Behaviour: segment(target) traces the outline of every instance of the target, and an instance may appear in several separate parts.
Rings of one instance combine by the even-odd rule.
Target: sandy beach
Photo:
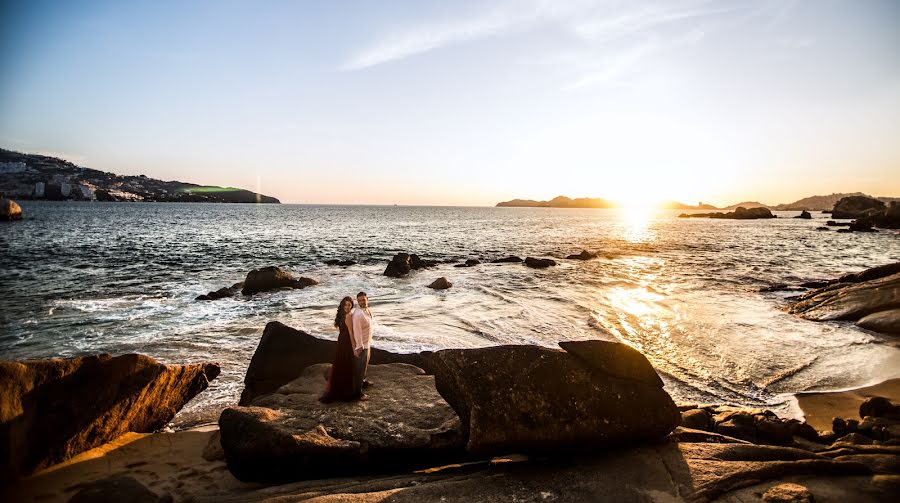
[[[872,386],[837,392],[824,392],[802,393],[795,395],[807,422],[819,431],[831,429],[833,417],[859,419],[859,407],[865,399],[874,396],[880,396],[888,398],[895,403],[900,401],[900,378],[894,378]]]
[[[221,490],[256,487],[255,485],[242,483],[233,477],[226,467],[224,461],[206,461],[202,456],[205,447],[218,428],[213,425],[205,427],[169,433],[165,432],[146,434],[128,433],[111,442],[76,456],[67,461],[39,472],[23,480],[10,490],[8,501],[27,501],[66,502],[85,484],[114,475],[121,474],[132,476],[158,494],[171,493],[183,497]]]

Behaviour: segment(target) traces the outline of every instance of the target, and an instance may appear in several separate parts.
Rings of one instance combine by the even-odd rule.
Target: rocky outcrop
[[[82,358],[0,362],[0,444],[3,450],[0,471],[0,480],[10,480],[52,465],[107,442],[127,432],[153,432],[168,423],[182,406],[208,386],[209,382],[219,374],[219,366],[213,363],[186,365],[164,365],[147,356],[131,354],[114,357],[104,354]]]
[[[277,266],[269,266],[257,270],[253,270],[249,272],[243,284],[242,291],[243,295],[251,295],[280,288],[303,288],[318,284],[314,279],[302,277],[297,279],[289,272]]]
[[[812,219],[812,217],[809,211],[803,210],[800,215],[799,215],[793,218],[800,219]]]
[[[13,200],[0,197],[0,221],[7,221],[18,220],[22,218],[22,211],[20,206]]]
[[[597,253],[590,252],[586,250],[584,250],[578,254],[575,254],[567,256],[567,259],[572,260],[590,260],[594,259],[598,257]]]
[[[776,218],[767,207],[761,207],[746,208],[741,206],[736,208],[734,211],[725,213],[720,212],[704,213],[683,213],[678,216],[681,218],[704,218],[727,219],[757,219]]]
[[[884,212],[885,208],[885,203],[877,199],[865,196],[849,196],[841,199],[837,202],[832,210],[832,217],[836,219],[855,219]]]
[[[537,268],[542,269],[558,265],[554,260],[546,258],[541,258],[527,257],[523,263],[528,267],[533,268]]]
[[[572,449],[589,449],[662,438],[679,423],[679,413],[652,367],[640,353],[623,344],[602,341],[564,342],[565,351],[533,346],[501,346],[477,349],[444,350],[433,353],[431,358],[437,389],[460,416],[468,439],[467,448],[472,454],[485,455],[514,452],[542,452]]]
[[[346,260],[333,259],[329,260],[325,260],[325,264],[331,266],[337,266],[346,267],[356,265],[356,262],[352,260]]]
[[[278,322],[270,322],[266,326],[248,367],[244,382],[245,386],[240,399],[239,405],[248,405],[258,396],[271,393],[291,381],[299,377],[304,369],[311,365],[322,363],[332,363],[336,348],[336,341],[321,339]],[[372,348],[370,364],[405,363],[429,370],[428,352],[408,354],[394,353],[376,348]]]
[[[412,271],[436,266],[438,263],[437,261],[421,259],[417,254],[397,253],[389,262],[383,274],[385,276],[396,278],[406,277]]]
[[[788,309],[803,318],[818,321],[846,320],[855,321],[864,328],[886,333],[900,333],[900,262],[874,268],[858,273],[841,277],[837,282],[803,295]]]
[[[467,267],[471,267],[482,264],[481,263],[481,261],[477,259],[468,259],[463,263],[454,265],[454,267],[460,268]]]
[[[508,257],[492,260],[491,263],[520,263],[524,261],[519,257],[515,256],[514,256],[508,256]]]
[[[325,383],[323,377],[329,365],[308,366],[300,376],[271,394],[258,397],[247,407],[235,407],[224,410],[219,421],[222,447],[229,470],[240,480],[274,482],[434,466],[465,458],[464,441],[458,416],[436,391],[433,377],[425,374],[422,369],[403,364],[374,365],[368,368],[368,377],[378,384],[368,389],[369,401],[326,404],[318,402]]]
[[[244,282],[238,282],[229,287],[223,287],[218,290],[209,292],[209,293],[196,297],[195,300],[200,301],[216,300],[233,296],[240,292],[243,286]]]
[[[452,284],[446,277],[442,277],[435,280],[426,287],[433,289],[440,290],[452,288]]]

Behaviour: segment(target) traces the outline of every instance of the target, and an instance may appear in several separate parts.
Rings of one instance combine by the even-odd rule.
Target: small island
[[[0,149],[0,194],[18,199],[31,200],[123,201],[165,202],[263,203],[280,204],[278,199],[243,189],[229,187],[205,186],[177,181],[163,181],[142,175],[134,176],[117,174],[78,166],[62,159],[42,155],[22,153]]]
[[[534,207],[557,208],[616,208],[621,206],[620,203],[599,198],[571,198],[560,195],[548,201],[541,201],[522,199],[515,199],[498,203],[497,202],[496,207]],[[702,203],[702,202],[695,206],[689,205],[674,201],[659,204],[661,209],[677,209],[682,210],[701,209],[712,210],[719,209],[714,206]]]

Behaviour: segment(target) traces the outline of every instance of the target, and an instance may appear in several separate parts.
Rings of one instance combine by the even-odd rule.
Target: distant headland
[[[22,153],[0,149],[0,194],[19,199],[106,201],[188,202],[243,203],[281,203],[276,198],[237,188],[198,185],[179,181],[163,181],[141,175],[135,176],[121,175],[78,166],[62,159],[42,155]]]
[[[856,196],[864,196],[880,200],[886,203],[893,201],[900,201],[898,197],[874,197],[856,191],[856,193],[836,193],[828,195],[811,196],[789,203],[774,205],[768,205],[754,201],[747,201],[720,208],[709,204],[699,203],[695,205],[684,204],[676,201],[671,201],[660,204],[659,207],[663,209],[694,210],[733,210],[739,207],[750,208],[761,207],[776,211],[830,211],[838,201],[845,197]],[[571,198],[564,196],[558,196],[548,201],[542,201],[518,199],[497,203],[495,207],[536,207],[559,208],[615,208],[621,206],[618,202],[597,198]]]

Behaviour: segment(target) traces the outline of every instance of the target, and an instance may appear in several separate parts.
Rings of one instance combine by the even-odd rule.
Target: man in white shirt
[[[352,326],[352,336],[353,350],[355,358],[356,371],[354,377],[354,388],[361,393],[362,388],[370,384],[365,378],[368,364],[370,357],[370,349],[372,334],[373,323],[371,310],[369,308],[367,295],[364,291],[357,294],[357,301],[358,305],[353,311],[351,316]],[[369,396],[362,394],[360,400],[367,400]]]

